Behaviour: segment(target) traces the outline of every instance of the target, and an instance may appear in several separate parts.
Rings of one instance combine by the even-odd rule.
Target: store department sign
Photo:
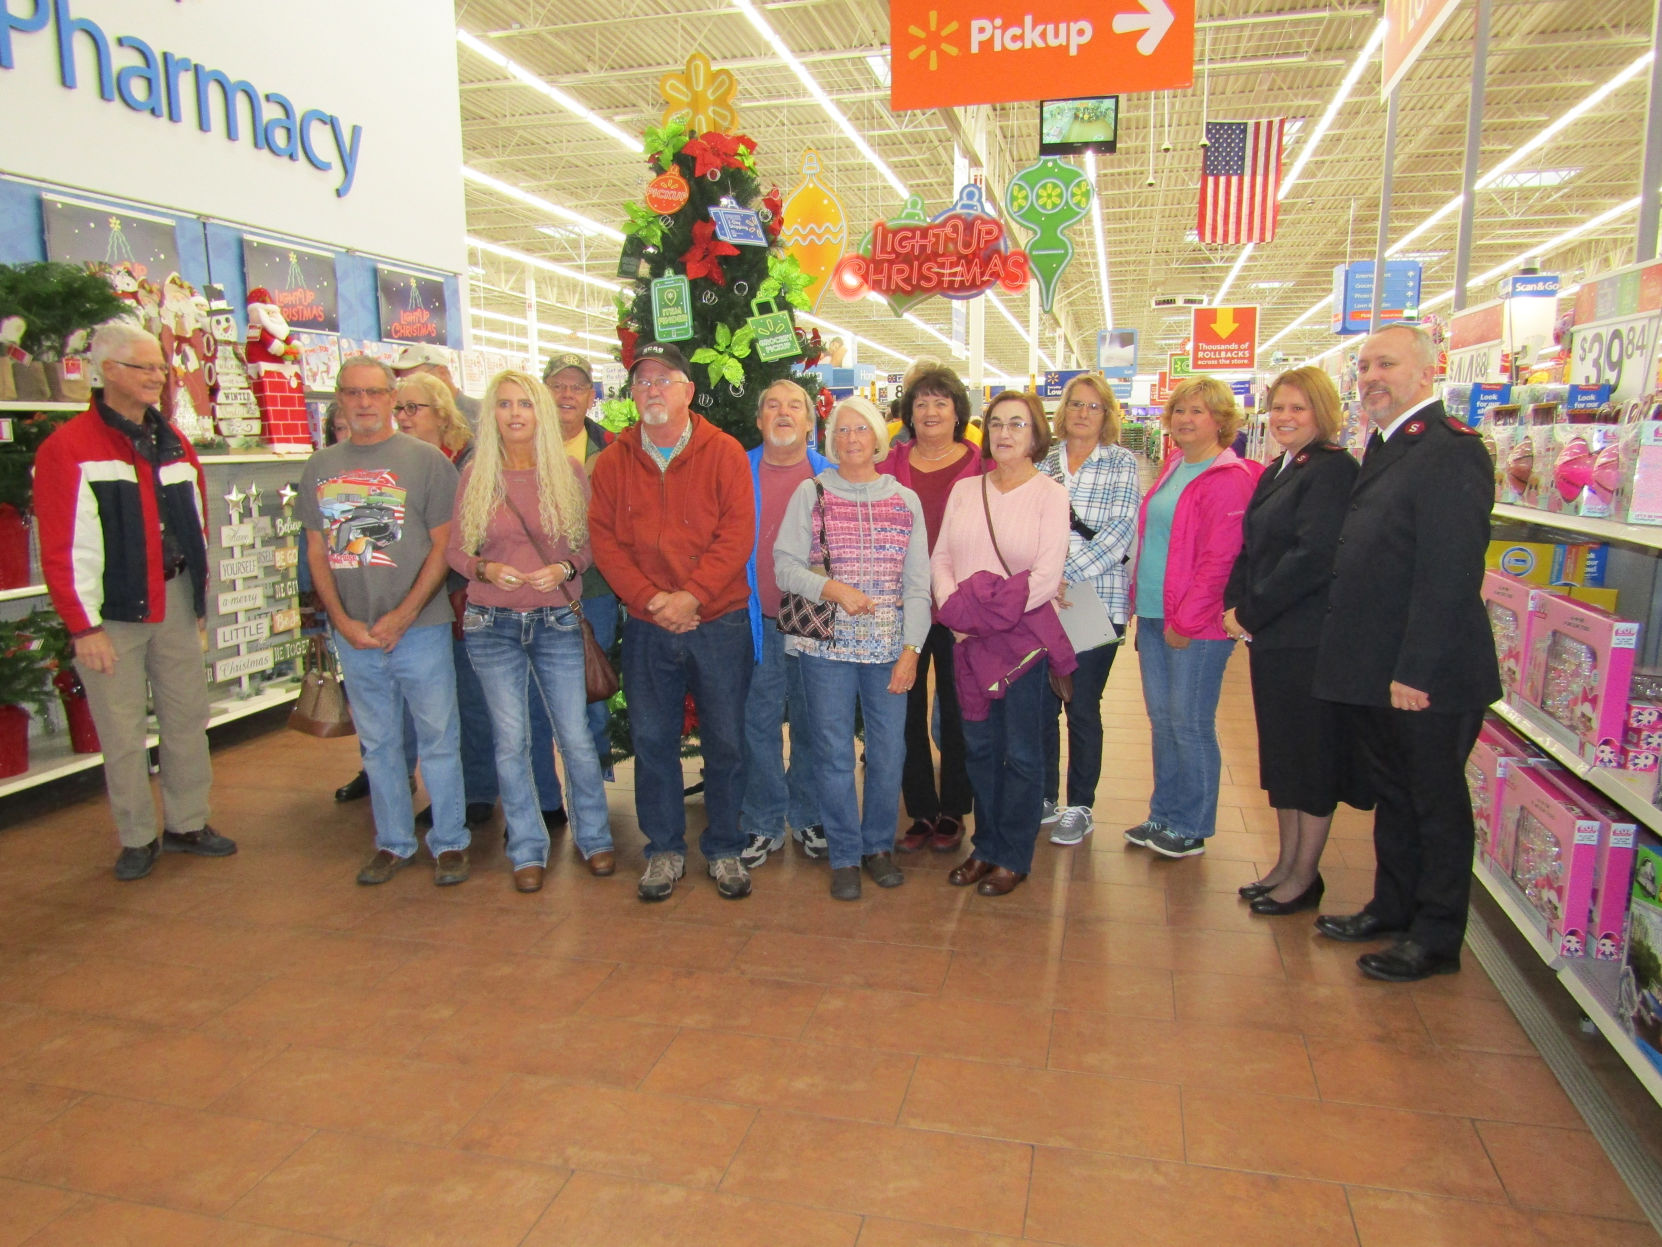
[[[1027,0],[1019,5],[1003,5],[994,0],[891,0],[891,107],[897,110],[1045,99],[1086,93],[1067,84],[1090,83],[1090,95],[1186,88],[1193,84],[1195,0],[1119,0],[1111,6],[1096,0]]]
[[[0,133],[0,168],[19,175],[458,271],[465,261],[461,187],[424,195],[419,212],[412,212],[399,184],[409,166],[460,162],[460,139],[453,14],[443,3],[369,0],[342,5],[319,0],[288,0],[279,23],[263,36],[251,25],[247,6],[226,0],[0,0],[0,115],[10,120]],[[399,30],[399,72],[425,84],[420,92],[353,92],[389,28]]]
[[[1383,70],[1381,98],[1386,100],[1457,6],[1460,0],[1385,0],[1384,12],[1387,28],[1381,49]]]

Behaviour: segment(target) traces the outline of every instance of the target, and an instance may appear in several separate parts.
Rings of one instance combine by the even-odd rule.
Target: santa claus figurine
[[[289,326],[268,290],[258,286],[248,292],[245,358],[251,388],[261,410],[263,439],[273,450],[309,453],[311,449],[309,426],[302,387],[299,344],[292,340]]]

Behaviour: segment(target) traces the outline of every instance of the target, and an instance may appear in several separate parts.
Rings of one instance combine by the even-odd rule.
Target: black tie
[[[1376,428],[1371,434],[1366,445],[1365,456],[1370,455],[1380,448],[1384,443],[1384,438],[1381,432]]]

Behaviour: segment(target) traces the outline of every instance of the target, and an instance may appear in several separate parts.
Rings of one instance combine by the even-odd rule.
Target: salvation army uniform
[[[1457,958],[1466,925],[1474,831],[1463,767],[1488,706],[1502,695],[1492,635],[1480,597],[1493,497],[1492,461],[1478,436],[1434,401],[1418,409],[1383,442],[1375,436],[1358,474],[1338,543],[1314,681],[1316,696],[1348,705],[1362,763],[1378,801],[1375,822],[1376,877],[1373,897],[1362,912],[1372,929],[1338,938],[1406,936],[1435,958]],[[1396,711],[1389,702],[1393,680],[1429,695],[1428,710]]]

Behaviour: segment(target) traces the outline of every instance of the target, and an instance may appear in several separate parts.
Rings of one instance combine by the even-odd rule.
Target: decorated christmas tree
[[[754,159],[756,141],[737,131],[732,74],[713,70],[702,54],[694,53],[684,74],[668,74],[661,85],[668,105],[660,126],[646,130],[643,147],[652,172],[642,202],[626,204],[625,241],[620,273],[627,283],[618,298],[620,359],[628,368],[638,342],[674,341],[691,362],[697,387],[694,410],[749,446],[758,440],[755,422],[758,397],[772,382],[792,377],[797,367],[814,363],[821,353],[819,334],[797,329],[793,309],[810,307],[805,290],[812,279],[778,244],[783,221],[780,190],[763,190]],[[819,386],[812,374],[797,378],[814,397]]]

